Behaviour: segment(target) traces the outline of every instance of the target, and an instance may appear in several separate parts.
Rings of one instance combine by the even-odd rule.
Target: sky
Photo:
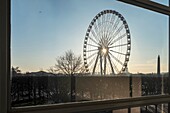
[[[160,55],[161,59],[161,72],[167,72],[168,68],[168,56],[168,16],[150,11],[130,5],[119,2],[115,0],[12,0],[11,7],[11,65],[15,67],[19,67],[22,72],[29,72],[33,71],[46,70],[50,67],[55,65],[57,57],[63,55],[66,51],[71,50],[77,55],[83,56],[83,45],[86,32],[89,25],[92,20],[97,14],[103,10],[108,9],[115,10],[124,16],[129,26],[130,31],[131,35],[131,51],[130,60],[128,63],[128,68],[129,72],[134,73],[156,73],[157,56]],[[167,4],[167,1],[163,1],[163,4]]]
[[[150,1],[156,2],[161,4],[166,5],[168,6],[169,4],[169,0],[152,0]]]

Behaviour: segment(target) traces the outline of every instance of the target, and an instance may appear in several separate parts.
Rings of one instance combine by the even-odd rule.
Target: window
[[[52,41],[46,40],[46,37],[52,36],[56,32],[55,35],[62,33],[63,37],[68,37],[67,35],[69,34],[73,34],[73,36],[78,37],[76,35],[77,30],[75,28],[85,32],[79,35],[83,35],[79,37],[83,37],[81,46],[85,43],[83,40],[85,39],[86,32],[88,32],[88,26],[97,13],[98,14],[103,8],[103,4],[101,6],[99,4],[96,11],[93,9],[91,13],[90,11],[88,12],[92,16],[87,16],[89,18],[85,25],[86,27],[83,27],[84,25],[82,23],[86,21],[86,15],[78,16],[78,15],[71,15],[71,10],[69,10],[70,5],[65,9],[66,11],[64,11],[62,9],[59,10],[64,13],[57,13],[59,17],[65,17],[69,16],[69,14],[74,17],[69,19],[69,21],[72,19],[76,21],[83,20],[83,22],[79,24],[78,23],[74,24],[74,22],[64,21],[65,23],[57,23],[58,21],[55,20],[55,15],[52,15],[54,20],[45,20],[46,17],[45,14],[43,19],[43,13],[45,13],[47,10],[42,10],[43,8],[46,9],[46,3],[41,10],[41,5],[30,10],[36,10],[36,12],[29,13],[30,9],[27,9],[27,7],[24,7],[24,10],[19,10],[20,7],[22,9],[22,5],[19,5],[21,2],[18,2],[18,12],[17,9],[15,9],[14,1],[11,1],[11,68],[12,68],[12,85],[11,85],[11,93],[12,93],[11,99],[14,99],[12,105],[14,107],[19,106],[41,105],[41,104],[66,103],[66,102],[73,102],[74,101],[87,101],[92,99],[94,100],[114,99],[114,98],[127,98],[130,97],[132,94],[134,96],[141,96],[143,92],[138,92],[136,94],[132,92],[131,94],[130,90],[136,91],[133,88],[136,88],[136,87],[130,87],[135,84],[136,79],[140,79],[139,82],[137,82],[137,88],[141,88],[142,90],[143,86],[147,87],[148,84],[142,85],[143,84],[143,78],[142,79],[138,78],[134,74],[145,76],[141,74],[150,74],[153,75],[156,74],[157,56],[160,55],[161,60],[161,74],[166,75],[168,73],[167,54],[168,53],[167,47],[168,37],[167,27],[163,27],[163,26],[167,26],[167,22],[168,20],[166,16],[160,15],[161,14],[153,13],[139,8],[136,8],[132,6],[125,5],[116,1],[113,2],[113,4],[110,4],[110,2],[105,4],[107,6],[107,8],[112,8],[115,4],[115,9],[113,9],[120,13],[125,18],[128,24],[131,33],[131,48],[130,59],[128,63],[128,68],[126,68],[126,76],[121,76],[123,78],[115,77],[116,79],[115,82],[118,82],[114,84],[116,89],[116,84],[118,87],[117,88],[122,88],[122,92],[124,87],[128,92],[119,93],[125,95],[121,97],[121,95],[118,94],[116,96],[114,94],[110,96],[105,93],[108,93],[113,90],[106,90],[113,84],[108,81],[114,78],[112,76],[104,77],[103,78],[99,77],[95,72],[96,76],[87,75],[87,73],[82,75],[75,75],[79,73],[75,73],[72,79],[72,76],[65,76],[61,71],[60,74],[58,73],[47,72],[47,68],[42,66],[44,66],[44,64],[41,65],[42,67],[31,68],[31,66],[28,64],[31,63],[32,60],[34,62],[45,63],[41,62],[42,60],[46,61],[46,55],[48,57],[50,56],[50,53],[47,53],[50,52],[49,50],[51,50],[51,53],[53,53],[53,48],[49,48],[55,46],[55,39]],[[68,43],[68,47],[65,46],[59,46],[56,50],[57,52],[56,56],[54,56],[54,61],[51,62],[55,62],[55,58],[64,54],[59,51],[62,49],[62,51],[66,49],[63,49],[62,47],[65,47],[70,49],[78,48],[76,51],[76,55],[79,54],[80,51],[82,51],[81,49],[79,50],[79,43],[77,42],[76,43],[69,37],[69,38],[60,39],[60,36],[55,36],[59,38],[57,39],[56,43],[60,42],[57,40],[60,39],[63,44]],[[142,38],[136,39],[135,40],[141,40],[136,42],[141,42],[141,43],[135,43],[133,41],[135,36],[136,37],[141,35],[138,34],[138,32],[133,32],[137,30],[141,32],[142,36],[141,37],[145,37],[145,36],[156,37],[157,38],[152,40],[149,37],[148,40]],[[73,9],[75,10],[76,14],[80,13],[81,10],[78,10],[79,5],[78,2],[70,3]],[[139,56],[144,55],[141,57],[141,59],[132,61],[131,59],[135,59],[136,55],[133,55],[138,53],[135,53],[137,50],[134,51],[133,49],[139,49],[140,50]],[[92,83],[94,87],[87,86],[84,84],[82,85],[81,78],[83,78],[82,81],[87,81],[86,84]],[[136,21],[133,21],[134,17],[130,16],[131,14],[128,14],[127,9],[132,11],[131,13],[135,15],[136,14]],[[125,85],[117,85],[119,83],[119,79],[122,80],[125,79]],[[155,94],[162,94],[160,93],[160,89],[157,89],[152,92],[154,96]],[[23,16],[22,13],[25,14],[27,18],[16,18],[20,16],[17,16],[17,13],[21,16]],[[59,100],[55,100],[57,92],[60,95],[61,98]],[[151,33],[154,32],[160,27],[161,28],[162,26],[164,30],[158,30],[159,32],[156,32],[156,34]],[[64,28],[64,30],[68,30],[70,28],[70,30],[67,32],[68,34],[64,34],[61,29]],[[47,8],[50,13],[55,13],[50,11],[55,11],[49,8],[54,8],[47,6]],[[121,60],[116,60],[116,58],[113,57],[113,59],[115,59],[115,63],[117,61],[118,65],[122,64],[120,62]],[[142,65],[135,66],[135,64],[145,63],[146,65],[142,68]],[[146,62],[142,61],[143,60],[151,60],[151,58],[156,57],[154,60],[156,61],[146,61]],[[135,68],[137,67],[144,70],[134,71]],[[96,88],[96,87],[101,87],[96,89],[96,92],[92,92],[91,89]],[[96,83],[92,79],[89,79],[90,77],[95,79],[100,82]],[[156,48],[158,46],[158,49],[156,51],[152,51],[152,48]],[[78,88],[75,90],[76,92],[72,92],[72,88]],[[71,27],[67,26],[68,24],[75,27],[71,29]],[[29,3],[26,3],[26,0],[24,4],[28,4],[24,6],[29,6]],[[88,10],[82,7],[81,8],[83,11]],[[30,17],[36,17],[32,21]],[[76,83],[74,85],[70,83],[73,81]],[[29,99],[33,99],[33,101],[28,102]],[[150,26],[146,28],[144,27],[149,24]],[[24,63],[27,65],[26,67],[21,66],[24,65]],[[53,89],[57,83],[57,88]],[[16,89],[20,88],[16,94]],[[15,100],[19,100],[19,103],[15,102]],[[69,12],[68,15],[65,15],[67,11]],[[137,48],[142,47],[141,45],[145,45],[143,48]],[[152,57],[146,56],[149,55],[154,55]],[[158,20],[154,20],[155,18],[160,18]],[[27,60],[30,58],[29,62],[26,63]],[[132,79],[129,76],[133,74]],[[64,85],[60,86],[59,84],[63,83]],[[23,13],[22,11],[28,11],[28,12]],[[48,30],[44,29],[44,27],[48,28]],[[103,70],[105,66],[102,64]],[[164,83],[166,84],[165,79],[161,79],[164,80]],[[17,24],[17,22],[22,23],[22,24]],[[154,42],[150,45],[149,42]],[[60,2],[60,5],[62,6],[62,2]],[[60,24],[63,26],[56,26]],[[38,39],[37,37],[41,37],[41,39]],[[16,82],[17,85],[13,87]],[[144,18],[145,22],[141,19]],[[75,4],[77,7],[73,7]],[[147,15],[148,18],[144,18]],[[55,22],[58,24],[55,26]],[[154,27],[150,28],[152,26],[152,23]],[[140,27],[137,27],[137,25],[140,25]],[[163,38],[160,38],[160,36],[163,36]],[[74,41],[78,41],[79,38]],[[147,47],[148,51],[145,51]],[[54,82],[55,78],[57,82]],[[161,84],[161,90],[163,85]],[[62,89],[61,91],[58,91],[59,89]],[[155,68],[152,67],[154,64]],[[166,90],[163,91],[165,94]],[[75,45],[75,47],[72,46],[71,45]],[[145,83],[150,83],[150,81]],[[27,84],[27,82],[32,82]],[[78,98],[82,96],[83,98]],[[51,100],[49,100],[49,97],[51,98]],[[82,3],[79,0],[80,4]],[[29,35],[30,37],[26,38]],[[120,43],[124,44],[121,41]],[[109,51],[106,49],[106,52]],[[31,56],[28,57],[31,53]],[[27,60],[24,59],[27,57]],[[33,66],[36,66],[37,63]],[[40,8],[37,10],[36,8]],[[33,24],[29,24],[29,22]],[[153,24],[153,23],[157,23],[157,24]],[[32,27],[32,26],[36,26],[36,27]],[[145,68],[145,66],[149,68]],[[21,69],[21,73],[19,69]],[[27,82],[25,82],[25,78]],[[52,85],[48,83],[52,83]],[[84,90],[86,86],[86,90]],[[52,90],[56,92],[56,94]],[[146,95],[146,91],[144,95]],[[70,43],[72,44],[69,46]],[[51,70],[50,66],[48,65]],[[152,78],[151,76],[149,79]],[[147,81],[148,79],[144,80]],[[104,91],[106,92],[103,94]],[[91,5],[94,3],[91,3]],[[123,9],[122,6],[124,6]],[[14,13],[16,10],[16,13]],[[137,15],[139,13],[140,15]],[[141,23],[144,22],[144,24]],[[39,24],[36,26],[36,24]],[[54,26],[52,27],[50,25]],[[15,38],[18,38],[17,40]],[[68,39],[71,39],[68,41]],[[31,41],[34,40],[34,42]],[[144,44],[142,44],[142,41]],[[56,45],[59,45],[60,43]],[[58,48],[61,47],[61,49]],[[104,50],[102,51],[104,53]],[[17,51],[20,51],[17,53]],[[35,54],[32,54],[35,52]],[[142,54],[144,52],[145,54]],[[40,57],[37,56],[40,55]],[[109,62],[109,59],[107,60]],[[16,67],[19,66],[19,68]],[[162,71],[165,71],[162,73]],[[156,79],[161,77],[158,77]],[[139,89],[136,90],[139,91]],[[51,90],[50,93],[49,90]],[[98,94],[95,94],[97,92]],[[150,95],[151,93],[148,93]],[[116,97],[118,95],[119,97]],[[49,5],[54,5],[54,4]],[[133,66],[135,67],[134,69]],[[26,102],[26,103],[21,102]]]

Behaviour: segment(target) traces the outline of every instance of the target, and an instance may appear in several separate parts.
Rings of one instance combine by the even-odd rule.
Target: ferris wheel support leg
[[[106,55],[104,58],[104,75],[106,75],[106,65],[107,61],[106,60]]]
[[[102,56],[100,54],[100,65],[101,75],[103,75],[102,62]]]
[[[114,71],[111,61],[109,54],[108,57],[111,68],[113,76],[115,74]]]
[[[98,55],[96,59],[95,64],[93,69],[92,76],[95,72],[96,66],[98,61],[99,53],[98,54]]]

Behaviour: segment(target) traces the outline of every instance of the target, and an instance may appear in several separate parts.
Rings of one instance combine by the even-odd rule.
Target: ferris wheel
[[[127,69],[129,58],[130,57],[131,45],[130,31],[127,23],[125,19],[121,14],[116,11],[112,10],[104,10],[99,13],[94,17],[89,26],[86,33],[83,48],[84,65],[87,72],[94,75],[94,74],[101,75],[113,75],[125,72]]]

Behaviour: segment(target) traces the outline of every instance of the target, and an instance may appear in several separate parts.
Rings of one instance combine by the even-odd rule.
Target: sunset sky
[[[129,72],[134,73],[140,72],[141,73],[155,73],[156,71],[157,56],[160,55],[161,59],[161,72],[167,72],[168,68],[168,16],[160,14],[130,5],[125,4],[114,0],[12,0],[11,9],[11,51],[12,55],[11,57],[12,61],[11,65],[15,67],[18,66],[23,72],[27,72],[43,70],[47,70],[50,66],[54,66],[56,62],[56,58],[61,55],[63,55],[66,51],[71,49],[75,54],[83,56],[83,45],[86,31],[90,23],[96,14],[104,10],[108,9],[115,10],[124,16],[129,26],[131,34],[131,51],[130,60],[128,66]],[[164,0],[163,4],[167,4],[167,1]],[[163,1],[161,0],[157,0],[158,2]]]

